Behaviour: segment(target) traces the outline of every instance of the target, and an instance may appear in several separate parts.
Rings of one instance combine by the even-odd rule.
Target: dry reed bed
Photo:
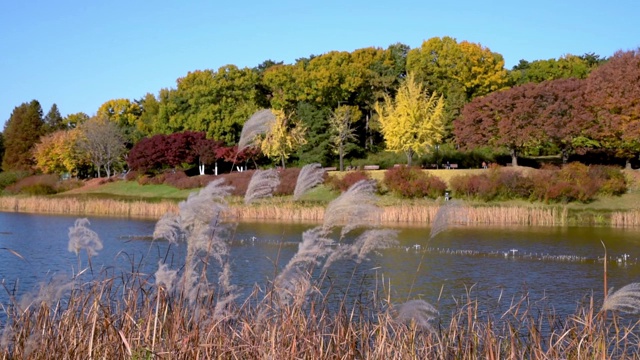
[[[640,227],[640,210],[633,210],[635,211],[620,212],[616,212],[612,213],[611,218],[611,225],[615,227]]]
[[[456,223],[467,225],[479,224],[528,225],[546,226],[551,225],[562,225],[567,223],[567,213],[566,209],[549,208],[495,207],[482,207],[458,206],[455,210],[456,214],[454,218]],[[322,222],[325,208],[320,206],[310,207],[304,207],[290,203],[267,204],[248,206],[231,206],[231,216],[240,220],[286,220]],[[415,205],[396,205],[383,207],[380,216],[381,222],[390,224],[395,223],[428,224],[432,223],[439,209],[438,205],[425,206]]]
[[[59,214],[84,216],[91,215],[158,219],[168,211],[177,211],[177,203],[170,201],[155,203],[140,201],[128,201],[104,199],[52,198],[46,197],[0,197],[0,210],[16,212]],[[456,219],[458,223],[467,225],[480,224],[548,226],[567,225],[568,213],[566,207],[543,207],[488,206],[482,207],[458,206]],[[282,201],[280,202],[267,202],[249,205],[232,205],[229,209],[229,217],[239,220],[284,220],[322,222],[325,210],[323,206],[305,206],[292,202]],[[402,205],[386,206],[382,208],[381,221],[387,223],[431,224],[440,206],[435,205]],[[616,227],[640,227],[640,210],[621,212],[613,212],[610,217],[610,225]]]
[[[88,215],[111,216],[119,216],[157,219],[169,211],[174,211],[178,208],[176,202],[165,201],[157,203],[152,203],[141,201],[125,201],[106,199],[102,200],[94,199],[60,198],[36,197],[0,197],[0,209],[4,211],[74,215],[84,216]]]
[[[189,359],[221,358],[228,359],[556,359],[638,359],[638,323],[624,321],[616,315],[606,317],[594,310],[593,300],[569,317],[561,318],[548,311],[541,313],[529,307],[526,299],[507,304],[508,310],[500,317],[488,317],[478,311],[479,304],[468,296],[459,300],[459,305],[446,320],[440,318],[431,329],[397,321],[393,307],[382,293],[361,296],[363,302],[348,309],[343,303],[331,308],[326,297],[314,296],[303,306],[282,304],[272,300],[272,294],[254,294],[225,317],[214,320],[210,310],[216,306],[213,297],[192,305],[179,295],[168,295],[139,274],[128,277],[109,277],[77,287],[64,299],[39,301],[26,308],[15,305],[6,307],[8,319],[0,337],[0,359],[119,359],[134,358]]]

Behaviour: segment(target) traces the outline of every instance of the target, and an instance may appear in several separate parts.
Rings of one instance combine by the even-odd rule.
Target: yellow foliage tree
[[[423,154],[427,148],[441,142],[445,131],[444,120],[444,100],[442,96],[438,96],[435,92],[428,96],[421,83],[416,80],[413,74],[409,73],[405,81],[399,89],[394,100],[385,94],[384,103],[376,103],[375,108],[387,148],[393,151],[402,151],[406,154],[409,166],[412,165],[413,156]]]
[[[75,129],[70,130],[60,130],[52,133],[41,138],[39,143],[36,144],[33,151],[33,155],[36,169],[48,174],[58,173],[56,174],[68,173],[73,176],[76,176],[79,168],[90,164],[87,157],[77,149],[77,144],[79,137],[79,131]]]
[[[339,156],[339,168],[342,172],[344,168],[344,162],[345,148],[348,142],[356,140],[355,131],[353,124],[362,117],[362,113],[357,106],[341,105],[333,111],[328,120],[331,133],[330,140],[333,148]]]
[[[305,135],[306,131],[302,124],[294,120],[291,116],[287,116],[283,110],[272,110],[276,119],[272,122],[271,126],[260,143],[260,148],[263,154],[270,158],[280,160],[283,168],[285,168],[285,160],[300,146],[306,143]]]

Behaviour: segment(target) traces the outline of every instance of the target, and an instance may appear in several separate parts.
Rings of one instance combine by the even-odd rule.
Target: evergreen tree
[[[47,134],[60,130],[64,129],[63,118],[60,113],[56,104],[54,103],[51,107],[49,111],[44,118],[44,129]]]
[[[4,171],[13,170],[30,170],[34,162],[31,152],[32,148],[36,144],[43,133],[44,127],[41,104],[36,100],[32,100],[31,102],[22,104],[14,109],[8,121],[6,122],[3,134],[4,138],[5,152],[3,156],[2,167]]]
[[[4,155],[5,150],[4,143],[4,137],[3,133],[0,132],[0,160]],[[0,161],[0,171],[2,171],[2,165]]]

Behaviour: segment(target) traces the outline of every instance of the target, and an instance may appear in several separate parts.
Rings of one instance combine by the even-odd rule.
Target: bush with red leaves
[[[439,178],[429,174],[416,167],[399,166],[390,169],[385,172],[383,183],[392,192],[404,198],[420,198],[424,197],[435,198],[444,195],[447,185]]]
[[[334,175],[327,176],[325,183],[327,186],[333,190],[343,192],[347,190],[354,184],[362,180],[371,180],[370,174],[364,171],[360,170],[353,171],[347,172],[344,176],[340,178]]]

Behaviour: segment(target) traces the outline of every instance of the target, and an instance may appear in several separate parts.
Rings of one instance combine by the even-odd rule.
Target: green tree
[[[11,170],[31,170],[34,163],[31,153],[33,147],[44,132],[44,124],[42,116],[42,109],[40,103],[36,100],[32,100],[31,102],[22,104],[14,109],[9,120],[5,123],[4,132],[3,130],[5,150],[2,167],[4,171]]]
[[[333,160],[333,155],[330,145],[330,138],[328,119],[330,115],[330,109],[326,108],[320,108],[308,102],[299,102],[296,107],[295,114],[306,130],[305,135],[306,143],[300,146],[296,154],[300,165],[316,163],[327,165],[331,164]]]
[[[306,142],[305,137],[305,128],[290,115],[288,117],[283,110],[272,110],[276,118],[267,132],[259,145],[263,154],[272,159],[276,159],[281,161],[282,168],[285,168],[285,161],[298,147]]]
[[[107,101],[101,105],[97,112],[97,116],[106,118],[113,122],[122,129],[124,137],[129,143],[134,143],[144,136],[138,128],[138,120],[142,114],[142,110],[138,103],[130,101],[129,99],[113,99]]]
[[[5,151],[4,140],[4,136],[2,132],[0,132],[0,158],[1,160],[4,156]],[[2,171],[2,164],[0,161],[0,171]]]
[[[157,120],[160,112],[160,101],[152,93],[147,93],[144,97],[136,101],[141,110],[141,113],[137,120],[136,125],[137,132],[143,137],[150,136],[156,134],[154,131],[154,124]]]
[[[446,100],[445,112],[447,132],[451,130],[451,122],[459,116],[461,108],[472,99],[507,87],[508,83],[507,72],[504,68],[504,60],[502,56],[479,44],[463,41],[459,43],[454,38],[448,37],[439,38],[435,37],[424,42],[420,48],[410,50],[407,56],[407,72],[413,72],[418,80],[422,82],[426,88],[443,95]]]
[[[304,72],[304,64],[300,62],[293,65],[275,65],[268,68],[262,73],[261,86],[265,88],[268,93],[271,108],[278,108],[290,111],[295,108],[302,97],[302,90],[296,82],[297,75]]]
[[[337,153],[339,157],[339,167],[340,171],[344,171],[344,160],[345,150],[348,144],[356,139],[353,124],[361,118],[361,111],[355,106],[342,105],[340,106],[332,112],[329,118],[330,134],[331,134],[330,138],[333,148]]]
[[[412,166],[413,155],[421,155],[429,147],[441,142],[444,135],[444,98],[433,92],[429,97],[422,84],[416,80],[413,74],[409,73],[405,81],[399,89],[395,99],[385,96],[384,104],[376,103],[376,110],[381,127],[382,133],[386,142],[387,149],[394,151],[402,151],[406,154],[408,165]]]
[[[256,102],[258,79],[259,75],[251,69],[247,68],[241,69],[233,65],[227,65],[215,71],[209,70],[190,72],[184,77],[177,80],[177,89],[168,91],[160,94],[160,106],[156,120],[155,128],[166,134],[184,131],[205,131],[208,137],[224,141],[228,144],[236,143],[239,139],[242,126],[247,119],[259,109]]]
[[[51,107],[49,111],[44,118],[44,129],[46,133],[51,133],[55,131],[60,130],[64,128],[64,122],[56,104],[54,103]]]
[[[76,128],[90,118],[87,114],[83,112],[79,112],[79,113],[70,114],[66,116],[63,120],[63,127],[67,129],[71,129]]]
[[[557,59],[539,60],[529,62],[525,60],[520,60],[519,64],[513,67],[509,74],[509,81],[511,86],[515,86],[531,82],[540,83],[544,81],[573,78],[580,79],[585,79],[593,69],[600,65],[602,61],[598,55],[586,54],[582,56],[577,56],[568,54]]]

